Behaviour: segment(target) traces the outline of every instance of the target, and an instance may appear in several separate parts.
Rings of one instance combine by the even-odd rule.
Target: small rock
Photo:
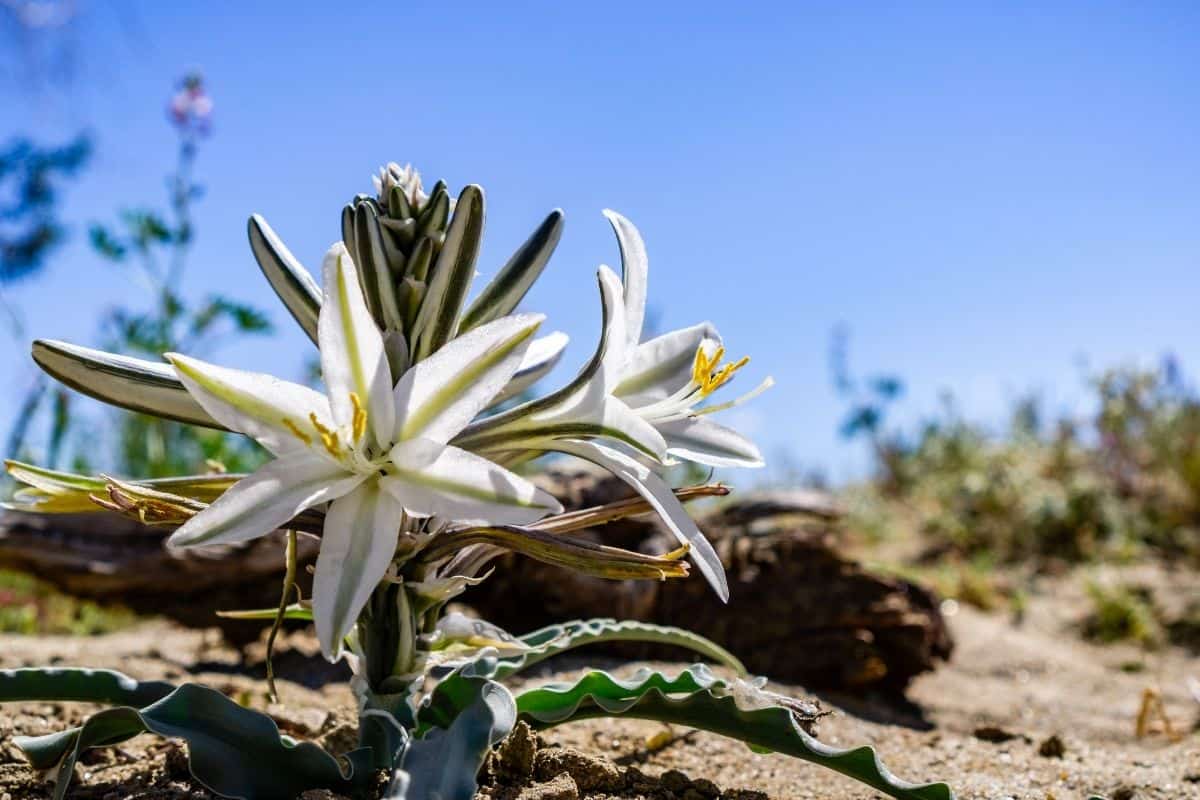
[[[534,757],[533,771],[536,778],[542,781],[553,779],[563,772],[568,773],[579,790],[584,792],[616,790],[620,788],[622,781],[620,770],[612,762],[590,756],[571,748],[563,747],[552,747],[539,750]]]
[[[336,726],[320,737],[317,743],[331,753],[338,754],[349,752],[358,746],[358,726],[347,722]]]
[[[512,731],[501,743],[496,750],[492,764],[492,771],[498,777],[507,782],[521,782],[533,773],[535,755],[538,748],[537,738],[528,724],[522,721],[517,724]]]
[[[981,726],[976,728],[973,732],[974,737],[983,741],[995,743],[1003,743],[1018,738],[1018,734],[1013,733],[997,726]]]
[[[1113,792],[1111,796],[1111,800],[1135,800],[1136,796],[1136,792],[1132,787],[1126,786],[1118,786]]]
[[[625,778],[627,789],[635,794],[650,795],[658,788],[658,783],[635,767],[631,766],[626,769],[625,774]]]
[[[663,787],[671,792],[681,793],[691,786],[691,781],[687,775],[678,770],[673,769],[665,771],[661,776],[660,781]]]
[[[536,784],[523,789],[517,797],[517,800],[578,800],[580,796],[579,788],[570,774],[563,772],[549,781]]]
[[[708,779],[699,778],[692,781],[691,788],[697,792],[701,797],[708,798],[717,798],[721,796],[721,790],[717,785]]]
[[[178,780],[190,779],[191,775],[188,759],[188,754],[184,747],[174,741],[169,741],[166,749],[165,766],[167,774],[173,779]]]
[[[1065,746],[1061,738],[1056,734],[1047,738],[1038,745],[1038,752],[1042,757],[1051,758],[1062,758],[1065,753]]]

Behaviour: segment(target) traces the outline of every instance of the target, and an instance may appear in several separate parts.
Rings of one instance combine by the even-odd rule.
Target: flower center
[[[367,428],[368,412],[356,392],[350,392],[349,396],[352,412],[348,441],[343,442],[338,432],[322,423],[314,411],[308,415],[307,426],[301,427],[292,419],[284,418],[281,423],[299,440],[310,448],[317,441],[331,457],[345,465],[351,471],[366,473],[376,472],[387,460],[386,455],[376,459],[370,449],[360,448]],[[343,427],[342,434],[347,433]]]
[[[745,356],[735,362],[720,365],[721,360],[724,356],[726,350],[723,346],[716,349],[711,358],[706,355],[703,343],[697,350],[693,366],[693,382],[699,387],[698,392],[700,399],[706,398],[730,380],[736,372],[749,363],[749,357]]]

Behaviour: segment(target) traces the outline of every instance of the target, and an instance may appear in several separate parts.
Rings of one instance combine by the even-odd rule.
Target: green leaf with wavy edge
[[[410,336],[413,346],[413,359],[414,363],[438,350],[457,334],[459,316],[473,277],[484,226],[484,198],[482,189],[475,185],[467,185],[459,196],[442,248],[438,255]]]
[[[788,754],[833,769],[900,800],[953,800],[953,793],[945,783],[913,784],[897,779],[882,764],[871,747],[843,749],[826,746],[799,726],[794,709],[782,704],[765,705],[773,698],[787,699],[767,693],[747,682],[732,684],[716,679],[703,665],[696,665],[673,677],[644,669],[628,680],[620,680],[602,671],[591,671],[573,683],[554,683],[526,691],[517,696],[518,711],[532,726],[543,729],[574,720],[596,717],[625,716],[671,723],[706,730],[746,742],[754,749]],[[739,703],[739,693],[749,695]]]
[[[37,701],[65,702],[74,701],[140,706],[148,705],[175,691],[176,685],[163,681],[140,681],[113,670],[69,668],[26,668],[0,671],[0,702]]]
[[[446,720],[446,726],[427,730],[422,738],[411,740],[404,753],[402,763],[385,795],[386,800],[471,800],[477,789],[477,775],[490,748],[508,735],[517,720],[517,708],[511,693],[499,683],[483,678],[460,673],[456,687],[458,695],[448,702],[443,696],[442,711],[453,710],[453,716]]]
[[[315,744],[282,736],[273,720],[264,714],[242,707],[219,692],[196,684],[184,684],[159,700],[139,710],[126,706],[99,711],[80,727],[42,737],[15,737],[14,742],[23,750],[35,768],[55,770],[55,800],[64,798],[78,757],[87,748],[117,744],[145,732],[187,741],[189,767],[196,780],[218,795],[245,800],[290,800],[305,790],[322,788],[343,792],[355,789],[357,783],[364,785],[373,778],[364,749],[345,755],[345,764]]]
[[[505,264],[472,303],[464,314],[460,324],[460,330],[465,331],[509,314],[516,308],[545,268],[561,237],[564,215],[561,209],[554,209]]]
[[[36,340],[32,347],[32,358],[42,369],[63,384],[79,392],[109,404],[158,417],[224,430],[224,426],[212,418],[187,391],[169,364],[154,362],[54,340]]]
[[[522,642],[534,649],[524,654],[499,659],[496,673],[492,677],[504,678],[565,651],[590,644],[608,642],[649,642],[677,646],[696,652],[732,669],[740,676],[748,675],[745,665],[730,652],[713,641],[684,629],[635,621],[619,621],[612,619],[600,618],[588,620],[577,620],[549,626],[519,637]]]
[[[317,344],[317,321],[323,297],[321,290],[315,279],[294,256],[261,215],[253,214],[248,221],[248,235],[253,254],[261,270],[275,292],[296,321],[313,342]]]

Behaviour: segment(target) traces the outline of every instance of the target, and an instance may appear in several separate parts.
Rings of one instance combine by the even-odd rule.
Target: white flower
[[[698,406],[731,378],[747,359],[721,367],[719,363],[724,351],[715,328],[707,323],[666,334],[641,344],[646,299],[647,260],[641,238],[632,224],[615,212],[606,211],[621,244],[624,283],[605,265],[598,271],[604,326],[595,356],[569,385],[556,392],[468,426],[456,441],[461,446],[502,459],[549,451],[564,452],[600,465],[638,490],[681,542],[690,546],[692,559],[723,600],[728,600],[728,585],[720,559],[656,469],[679,458],[714,466],[762,466],[760,450],[740,433],[705,418],[707,414],[741,403],[771,385],[770,378],[747,396],[716,406]]]
[[[670,456],[714,467],[761,467],[764,463],[756,445],[736,431],[707,419],[707,415],[743,403],[773,385],[769,377],[751,392],[732,401],[716,405],[700,406],[709,396],[728,383],[750,358],[722,364],[725,349],[716,327],[707,322],[667,333],[641,343],[647,292],[648,259],[641,235],[629,220],[612,210],[604,211],[616,233],[621,247],[626,327],[624,340],[617,344],[623,351],[613,357],[620,365],[612,392],[663,435]]]
[[[167,354],[181,380],[202,408],[223,425],[257,439],[276,458],[242,480],[171,535],[170,545],[187,546],[236,542],[256,538],[282,526],[304,509],[329,503],[314,581],[313,613],[318,636],[327,657],[335,658],[370,594],[390,565],[404,517],[436,517],[501,524],[527,524],[562,509],[554,498],[512,472],[476,454],[447,444],[486,406],[514,375],[543,316],[526,314],[505,317],[471,330],[406,371],[394,385],[380,333],[367,309],[354,265],[341,242],[327,253],[324,264],[324,297],[317,326],[326,395],[270,376],[219,367],[176,354]]]

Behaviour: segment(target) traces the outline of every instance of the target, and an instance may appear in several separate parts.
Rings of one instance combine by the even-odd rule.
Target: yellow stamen
[[[349,396],[353,408],[352,423],[352,434],[355,442],[359,442],[365,432],[367,421],[367,414],[358,395],[354,392],[350,392]]]
[[[315,413],[310,413],[309,417],[310,421],[318,433],[322,444],[329,454],[335,458],[339,458],[341,454],[338,439],[338,434],[322,425],[318,419]]]
[[[305,433],[291,420],[287,418],[284,418],[281,423],[297,438],[307,446],[311,446],[312,442],[312,438]]]
[[[711,358],[705,356],[703,344],[697,351],[693,367],[693,380],[699,387],[699,391],[702,397],[706,397],[729,381],[737,371],[749,363],[749,356],[744,357],[735,362],[726,364],[717,369],[718,365],[725,354],[725,347],[718,347]]]

